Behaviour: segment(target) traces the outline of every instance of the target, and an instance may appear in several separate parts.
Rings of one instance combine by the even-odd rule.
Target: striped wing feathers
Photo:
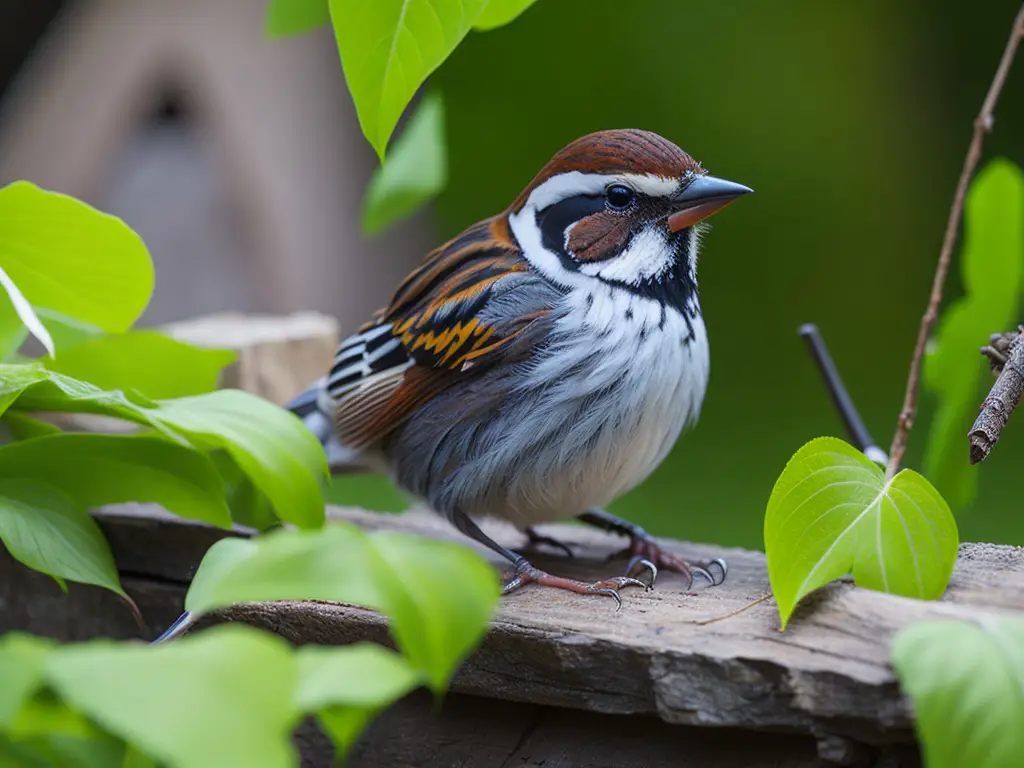
[[[378,440],[405,420],[416,407],[438,394],[461,376],[497,360],[504,348],[544,311],[499,322],[487,315],[488,302],[501,293],[501,288],[529,268],[499,220],[483,221],[437,250],[399,286],[389,306],[339,346],[326,388],[335,401],[339,436],[344,445],[357,449]]]

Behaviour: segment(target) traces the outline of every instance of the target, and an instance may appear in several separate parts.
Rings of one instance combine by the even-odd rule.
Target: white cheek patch
[[[630,285],[638,285],[642,282],[658,278],[672,267],[675,259],[674,249],[669,241],[667,232],[661,227],[649,225],[633,237],[628,247],[617,256],[609,260],[581,265],[578,271],[589,276]]]

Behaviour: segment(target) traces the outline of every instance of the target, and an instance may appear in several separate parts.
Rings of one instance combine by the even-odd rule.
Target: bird
[[[398,285],[389,303],[338,346],[330,370],[287,406],[320,438],[333,471],[360,469],[382,473],[472,539],[506,558],[511,569],[501,576],[504,595],[530,584],[616,598],[625,586],[652,587],[660,569],[680,572],[691,587],[695,574],[716,586],[726,578],[726,562],[692,563],[664,549],[643,528],[604,511],[604,507],[648,478],[699,415],[710,375],[708,337],[698,296],[697,261],[706,219],[753,190],[749,187],[709,175],[699,162],[668,139],[643,129],[614,129],[587,134],[559,150],[505,210],[470,227],[436,249]],[[571,517],[629,538],[626,572],[592,583],[556,576],[534,567],[525,555],[502,546],[482,531],[476,521],[487,516],[509,521],[536,543],[567,547],[536,532],[536,525]]]

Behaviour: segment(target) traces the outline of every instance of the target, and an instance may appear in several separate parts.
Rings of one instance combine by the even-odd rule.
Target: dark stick
[[[993,335],[990,346],[983,347],[981,351],[992,361],[992,367],[1000,373],[981,407],[981,411],[970,432],[970,463],[975,464],[985,460],[1000,437],[1001,431],[1006,425],[1010,415],[1018,404],[1024,392],[1024,325],[1015,333]]]
[[[957,185],[948,220],[926,311],[922,317],[909,372],[905,396],[890,451],[890,458],[886,471],[887,480],[895,476],[906,449],[908,436],[917,411],[917,392],[927,340],[936,320],[957,234],[961,220],[966,193],[981,154],[983,138],[992,128],[994,111],[1021,38],[1024,34],[1024,6],[1022,6],[1015,19],[1011,33],[1002,57],[978,116],[975,120],[973,133]]]
[[[826,387],[854,445],[873,461],[883,464],[887,463],[888,458],[883,450],[876,445],[851,398],[831,357],[817,326],[813,324],[803,324],[799,330],[799,335],[805,339],[810,353],[817,365]]]

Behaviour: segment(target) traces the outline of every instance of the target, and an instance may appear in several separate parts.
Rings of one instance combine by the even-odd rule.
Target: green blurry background
[[[887,450],[901,402],[910,356],[971,126],[1001,54],[1018,1],[950,2],[690,1],[541,0],[514,24],[487,34],[471,34],[433,79],[446,98],[452,167],[449,187],[438,204],[440,236],[449,237],[472,222],[504,208],[555,150],[583,133],[610,127],[643,127],[667,136],[700,159],[712,173],[750,185],[757,193],[714,218],[700,269],[702,302],[712,344],[712,375],[703,417],[653,477],[611,508],[657,534],[761,548],[763,512],[774,481],[795,449],[817,435],[846,436],[795,330],[802,322],[817,322],[868,425],[881,446]],[[1019,477],[1024,464],[1024,424],[1017,422],[982,467],[980,497],[958,516],[962,539],[1024,544]],[[985,158],[1003,155],[1024,163],[1024,64],[1008,81]],[[340,490],[342,497],[385,508],[394,502],[378,485],[348,480]],[[930,416],[926,396],[905,464],[919,469]],[[948,297],[961,293],[955,273]],[[964,359],[965,366],[983,366],[981,357]]]

